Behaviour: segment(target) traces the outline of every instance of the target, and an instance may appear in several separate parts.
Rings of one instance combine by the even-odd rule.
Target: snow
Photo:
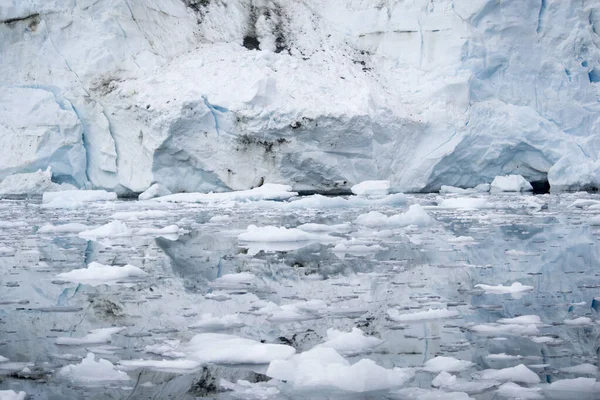
[[[465,360],[461,360],[451,357],[442,356],[438,356],[428,360],[424,365],[423,369],[428,372],[436,373],[443,372],[458,372],[463,371],[468,369],[474,365],[473,363]]]
[[[126,224],[120,221],[113,221],[97,228],[80,232],[79,237],[89,240],[95,240],[98,238],[114,238],[131,236],[131,232]]]
[[[104,328],[94,329],[89,332],[86,336],[80,338],[72,337],[60,337],[56,339],[56,344],[61,345],[79,345],[98,344],[109,343],[111,340],[111,336],[124,330],[126,328],[120,327],[113,327],[111,328]]]
[[[218,331],[232,329],[242,327],[245,325],[243,321],[240,318],[238,314],[233,314],[225,315],[221,317],[216,317],[209,313],[203,314],[200,320],[189,326],[190,328],[205,331]]]
[[[193,337],[184,351],[189,357],[201,362],[207,362],[221,364],[266,364],[278,359],[285,359],[291,357],[295,352],[294,348],[286,345],[261,343],[257,341],[240,337],[233,335],[214,333],[201,333]]]
[[[520,175],[507,175],[505,176],[499,176],[495,177],[491,184],[490,189],[490,193],[507,192],[525,192],[534,190],[529,182],[524,178]]]
[[[362,214],[357,217],[355,221],[356,224],[372,227],[402,227],[411,225],[422,226],[426,226],[432,223],[433,219],[429,215],[421,206],[413,203],[405,213],[391,216],[387,216],[376,211],[372,211],[366,214]]]
[[[541,381],[538,375],[522,364],[516,365],[518,366],[501,369],[489,369],[477,372],[477,376],[482,379],[495,380],[505,382],[513,382],[529,384],[537,384]]]
[[[383,342],[382,340],[372,336],[366,336],[362,330],[358,328],[354,328],[349,332],[340,331],[332,328],[327,330],[327,341],[316,346],[319,347],[327,347],[332,348],[342,355],[346,356],[360,354],[366,352],[379,345]]]
[[[362,359],[352,365],[335,350],[327,347],[317,347],[311,350],[295,355],[288,360],[278,360],[271,362],[267,371],[267,376],[293,384],[296,388],[316,388],[331,387],[350,392],[366,392],[391,388],[401,386],[413,376],[412,371],[399,368],[387,369],[380,366],[370,359]]]
[[[0,390],[0,400],[25,400],[27,396],[27,395],[24,391],[16,392],[13,390]]]
[[[49,234],[72,233],[79,233],[90,229],[90,227],[86,225],[79,223],[65,223],[67,224],[55,225],[46,224],[38,229],[38,233]]]
[[[272,184],[266,184],[253,189],[236,191],[219,193],[179,193],[155,198],[156,201],[167,202],[196,203],[209,203],[231,201],[250,201],[273,200],[286,200],[298,195],[298,193],[292,191],[292,187],[288,185]]]
[[[353,194],[361,196],[386,196],[389,192],[390,186],[390,182],[386,180],[380,180],[376,181],[364,181],[357,184],[351,187],[351,190]]]
[[[108,381],[127,381],[131,379],[125,372],[117,370],[113,364],[109,361],[101,358],[95,361],[95,355],[92,353],[88,353],[86,357],[78,364],[68,365],[61,368],[58,372],[59,375],[69,379],[78,383],[92,383]]]
[[[128,264],[123,266],[113,266],[105,265],[95,262],[91,262],[87,268],[77,269],[64,273],[58,274],[57,278],[71,282],[82,283],[94,286],[105,284],[115,284],[120,281],[127,280],[145,278],[148,274],[140,268]]]
[[[519,282],[514,282],[509,286],[505,286],[501,284],[495,286],[484,284],[478,284],[474,286],[483,290],[488,294],[511,294],[513,295],[533,290],[535,288],[532,286],[524,285]]]
[[[51,167],[48,167],[45,171],[39,170],[37,172],[29,173],[24,173],[9,175],[0,182],[0,197],[4,195],[41,195],[45,192],[77,189],[73,186],[68,184],[59,185],[51,181],[52,177]]]
[[[138,196],[138,199],[143,201],[144,200],[149,200],[158,197],[166,196],[172,194],[168,189],[161,185],[157,183],[155,183]]]
[[[458,311],[453,310],[449,310],[446,308],[441,309],[430,309],[426,311],[422,311],[410,313],[402,314],[396,309],[389,309],[387,313],[392,320],[398,322],[410,322],[428,320],[438,319],[453,318],[459,315]]]

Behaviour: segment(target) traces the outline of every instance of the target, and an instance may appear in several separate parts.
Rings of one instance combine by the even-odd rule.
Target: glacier
[[[0,141],[5,151],[0,163],[0,180],[14,173],[30,173],[51,166],[55,182],[131,195],[158,184],[173,192],[218,192],[249,189],[266,182],[291,185],[295,191],[348,192],[353,185],[365,180],[390,180],[392,191],[417,192],[438,191],[442,185],[469,188],[503,175],[520,175],[530,182],[549,182],[552,190],[590,189],[600,187],[599,139],[600,111],[600,4],[593,0],[413,0],[300,0],[106,0],[1,0],[0,9]]]

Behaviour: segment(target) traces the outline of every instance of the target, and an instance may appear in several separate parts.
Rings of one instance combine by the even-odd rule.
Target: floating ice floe
[[[541,319],[539,316],[535,315],[523,315],[525,316],[521,316],[510,318],[502,318],[497,321],[498,323],[505,324],[521,324],[530,325],[528,324],[541,325],[542,323]]]
[[[593,324],[591,318],[587,317],[579,317],[577,318],[564,320],[563,322],[565,325],[574,326],[581,326],[589,325]]]
[[[57,278],[71,282],[82,283],[94,286],[105,284],[115,284],[121,281],[130,280],[128,281],[144,278],[148,275],[146,272],[139,268],[128,264],[124,266],[113,266],[105,265],[95,262],[91,262],[87,268],[77,269],[64,273],[58,274]]]
[[[542,389],[534,387],[532,388],[524,387],[512,382],[506,382],[498,387],[496,393],[501,397],[512,399],[527,400],[540,400],[545,398],[542,394]]]
[[[94,229],[95,228],[79,223],[67,223],[65,224],[57,225],[53,225],[47,224],[38,229],[38,233],[46,234],[65,233],[79,233],[88,230]]]
[[[455,198],[442,198],[438,199],[438,207],[448,209],[479,209],[490,208],[491,206],[485,198],[469,197],[459,197]]]
[[[573,374],[580,375],[590,375],[594,376],[598,373],[598,368],[594,365],[588,363],[584,363],[582,364],[581,364],[569,367],[560,368],[560,371]]]
[[[333,247],[332,251],[337,255],[343,257],[345,254],[361,256],[379,252],[387,250],[387,248],[377,244],[368,244],[371,242],[367,242],[353,238],[349,240],[342,241]]]
[[[230,329],[238,328],[244,326],[245,324],[240,318],[238,314],[233,314],[225,315],[220,317],[216,317],[209,313],[202,315],[201,320],[189,326],[190,328],[195,329],[206,331],[220,331]]]
[[[484,183],[486,184],[479,184],[473,188],[469,188],[465,189],[457,187],[452,186],[442,185],[439,192],[441,194],[462,194],[481,193],[490,192],[490,184]]]
[[[484,290],[486,294],[510,294],[514,296],[512,297],[517,297],[521,294],[525,292],[531,291],[535,288],[532,286],[524,285],[519,282],[514,282],[509,286],[505,286],[501,284],[495,286],[484,284],[478,284],[474,287]]]
[[[330,328],[327,331],[327,341],[321,344],[319,344],[315,347],[328,347],[332,348],[341,354],[347,356],[359,354],[366,352],[379,345],[383,342],[381,339],[371,336],[366,336],[362,330],[358,328],[354,328],[349,332],[345,332]]]
[[[326,347],[318,347],[296,355],[287,360],[276,360],[270,363],[266,375],[273,378],[287,382],[298,388],[318,388],[331,387],[350,392],[366,392],[392,388],[401,386],[413,376],[412,370],[399,368],[389,369],[383,368],[370,359],[363,359],[352,365],[334,349]]]
[[[242,272],[240,273],[226,274],[218,278],[210,283],[211,287],[225,289],[245,289],[249,288],[254,287],[258,284],[260,280],[254,274],[247,272]]]
[[[441,356],[437,356],[427,361],[424,365],[423,369],[428,372],[436,373],[443,372],[458,372],[466,370],[472,367],[474,363],[465,360],[461,360],[451,357]]]
[[[372,198],[361,196],[349,196],[348,198],[338,197],[332,197],[320,195],[315,195],[298,198],[286,203],[282,203],[280,206],[286,209],[320,209],[343,208],[355,207],[376,206],[396,206],[406,204],[407,198],[404,194],[398,193],[380,197]]]
[[[50,192],[77,189],[73,186],[65,183],[59,184],[52,182],[52,175],[51,168],[49,167],[44,171],[40,169],[36,172],[28,173],[19,173],[7,176],[0,183],[0,197],[4,195],[41,195],[45,192]]]
[[[155,183],[142,193],[138,196],[138,200],[149,200],[158,197],[170,195],[173,194],[168,189],[161,185],[157,183]]]
[[[112,335],[120,332],[126,328],[122,327],[112,327],[110,328],[102,328],[90,330],[86,336],[80,338],[72,337],[60,337],[56,339],[56,344],[61,345],[80,345],[97,344],[110,343]]]
[[[490,186],[490,193],[507,192],[525,192],[534,190],[531,184],[520,175],[508,175],[504,176],[496,176]]]
[[[427,389],[416,387],[410,387],[397,390],[393,393],[403,400],[475,400],[464,392],[451,392],[446,390],[436,389]]]
[[[430,224],[433,220],[425,210],[419,204],[415,204],[410,206],[408,210],[405,213],[391,216],[387,216],[377,211],[372,211],[366,214],[362,214],[357,217],[355,221],[356,224],[372,227],[402,227],[412,225],[425,226]]]
[[[296,322],[320,318],[327,308],[327,304],[323,300],[315,299],[313,300],[305,301],[282,305],[280,306],[274,303],[270,302],[264,307],[258,310],[257,314],[267,315],[269,321],[281,323],[288,322]]]
[[[253,189],[247,190],[218,193],[179,193],[155,198],[154,201],[169,202],[209,203],[231,201],[249,201],[272,200],[285,200],[297,196],[298,192],[292,192],[292,186],[276,184],[264,184],[264,185]]]
[[[390,182],[386,180],[375,180],[373,181],[364,181],[352,186],[351,190],[353,194],[361,196],[386,196],[389,192],[390,186]]]
[[[125,223],[118,221],[113,221],[94,229],[83,231],[79,233],[79,237],[89,240],[94,240],[100,238],[113,238],[126,237],[131,236],[132,233]]]
[[[477,372],[475,376],[481,379],[501,381],[502,382],[515,382],[529,384],[537,384],[541,381],[538,375],[522,364],[516,365],[518,366],[501,369],[489,369]]]
[[[161,228],[142,228],[137,231],[135,235],[143,236],[147,236],[162,237],[171,238],[175,237],[175,241],[181,229],[176,225],[171,225]]]
[[[186,354],[178,350],[180,347],[181,340],[165,340],[159,344],[148,345],[144,348],[146,352],[166,357],[175,358],[180,358],[185,357]]]
[[[536,256],[540,254],[538,253],[521,251],[519,250],[508,250],[504,253],[507,254],[505,255],[518,257],[525,256]]]
[[[140,219],[163,218],[168,217],[172,215],[172,213],[166,211],[160,210],[145,210],[143,211],[123,211],[114,213],[110,218],[116,220],[136,220]]]
[[[25,400],[27,396],[26,392],[22,391],[18,392],[16,392],[13,390],[0,390],[0,400]]]
[[[600,382],[598,382],[593,378],[585,378],[581,377],[579,378],[558,380],[553,382],[546,387],[546,394],[550,394],[550,398],[569,400],[577,398],[582,394],[596,394],[600,393]],[[591,397],[589,400],[596,400],[598,397]],[[588,399],[585,396],[584,399]]]
[[[332,232],[339,233],[345,233],[351,230],[352,228],[350,224],[346,223],[330,225],[313,223],[308,223],[297,226],[297,229],[307,232],[318,233],[328,233]]]
[[[460,392],[475,393],[482,392],[490,388],[498,385],[498,383],[494,381],[471,381],[459,378],[445,371],[441,371],[431,382],[432,386],[444,389],[444,390]]]
[[[301,229],[269,226],[258,227],[254,225],[250,225],[245,232],[238,235],[238,240],[246,242],[292,242],[315,241],[323,240],[328,241],[335,240],[334,238],[319,234],[310,233]]]
[[[451,318],[457,317],[459,315],[458,311],[454,310],[448,310],[446,307],[441,309],[430,309],[426,311],[422,311],[418,312],[402,314],[396,309],[390,309],[387,311],[388,315],[393,321],[400,322],[410,322],[428,320]]]
[[[117,370],[114,365],[108,360],[100,358],[97,362],[93,353],[88,353],[86,357],[82,360],[80,364],[73,364],[62,367],[58,372],[59,375],[79,383],[94,383],[108,381],[127,381],[131,379],[125,372]]]
[[[492,323],[487,324],[481,324],[470,327],[470,330],[479,334],[489,336],[507,335],[516,336],[531,336],[539,334],[538,327],[534,324],[526,324],[518,323],[520,324]]]
[[[122,369],[131,370],[142,368],[149,368],[149,369],[167,372],[189,372],[197,369],[203,364],[200,362],[186,359],[168,360],[150,360],[140,359],[138,360],[123,360],[119,361],[119,365]]]
[[[221,364],[267,364],[275,360],[286,359],[294,355],[295,349],[290,346],[279,344],[268,344],[232,335],[215,333],[202,333],[193,337],[183,351],[187,353],[187,357],[202,362],[207,362]]]
[[[109,192],[102,190],[66,190],[68,191],[54,192],[47,192],[43,194],[42,201],[44,205],[57,208],[63,208],[60,206],[65,206],[66,208],[83,203],[102,201],[113,201],[117,199],[117,194],[113,192]]]

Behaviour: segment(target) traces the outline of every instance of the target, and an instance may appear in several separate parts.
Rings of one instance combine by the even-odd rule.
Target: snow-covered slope
[[[56,181],[123,192],[141,192],[157,181],[173,192],[247,189],[266,182],[291,184],[295,190],[346,190],[362,180],[389,179],[395,191],[439,190],[441,184],[468,187],[492,181],[496,175],[518,174],[530,181],[549,180],[554,189],[574,189],[600,185],[600,48],[600,3],[591,0],[221,0],[0,0],[0,140],[5,156],[0,159],[0,178],[51,166]]]

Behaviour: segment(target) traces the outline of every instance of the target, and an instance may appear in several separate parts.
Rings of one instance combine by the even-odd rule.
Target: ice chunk
[[[505,254],[509,256],[519,257],[524,256],[536,256],[540,253],[528,252],[517,250],[512,249],[510,250],[505,251]]]
[[[288,360],[279,360],[271,362],[266,374],[273,378],[286,381],[300,388],[311,388],[332,387],[351,392],[365,392],[386,389],[401,386],[413,376],[412,371],[398,368],[386,369],[378,365],[373,360],[363,359],[352,365],[333,349],[326,347],[318,347],[294,356]]]
[[[504,192],[519,192],[532,191],[533,189],[530,183],[526,180],[520,175],[507,175],[505,176],[496,176],[492,183],[491,182],[490,191],[491,193]]]
[[[426,311],[422,311],[418,312],[402,314],[396,309],[389,309],[387,312],[391,319],[397,322],[409,322],[427,320],[438,319],[453,318],[459,315],[458,311],[454,310],[448,310],[446,307],[441,309],[430,309]]]
[[[585,378],[581,377],[579,378],[558,380],[550,384],[546,389],[553,398],[570,399],[575,399],[579,393],[593,393],[597,394],[600,393],[600,383],[593,378]]]
[[[491,323],[489,324],[485,324],[475,325],[471,327],[471,331],[476,332],[483,335],[492,336],[502,335],[525,336],[529,336],[536,335],[540,332],[535,324],[497,324]]]
[[[343,355],[354,355],[363,353],[379,345],[383,342],[382,340],[372,336],[365,336],[364,332],[358,328],[352,328],[351,333],[329,328],[327,331],[327,341],[321,344],[317,345],[317,347],[329,347],[334,349],[339,353]]]
[[[470,368],[474,363],[465,360],[461,360],[451,357],[442,356],[438,356],[428,360],[424,365],[424,370],[429,372],[438,373],[443,371],[448,372],[458,372],[463,371]]]
[[[144,236],[169,236],[178,235],[180,228],[176,225],[171,225],[161,228],[142,228],[136,232],[137,235]]]
[[[250,225],[245,232],[238,235],[238,239],[241,241],[250,242],[290,242],[313,241],[330,241],[335,239],[326,235],[311,233],[295,228],[290,228],[270,226],[258,227],[254,225]]]
[[[480,184],[472,188],[465,189],[446,185],[442,185],[439,192],[441,194],[460,194],[481,193],[490,192],[490,184],[484,183],[486,184]]]
[[[238,328],[244,326],[244,322],[240,319],[238,314],[233,314],[225,315],[221,317],[214,317],[212,314],[208,313],[202,315],[201,320],[189,326],[190,328],[203,330],[204,331],[217,331]]]
[[[498,320],[497,322],[503,324],[525,324],[527,325],[532,324],[537,325],[542,324],[541,318],[539,316],[535,315],[523,315],[525,316],[520,316],[512,318],[503,318]]]
[[[435,389],[427,389],[416,387],[410,387],[397,390],[395,393],[403,400],[474,400],[467,393],[461,392],[450,392],[445,390]]]
[[[515,360],[522,359],[523,357],[519,355],[511,355],[504,353],[498,353],[496,354],[490,354],[486,356],[486,359],[493,360]]]
[[[61,345],[77,345],[98,344],[109,343],[111,340],[111,336],[125,329],[124,327],[112,327],[110,328],[103,328],[90,330],[86,336],[80,338],[68,337],[60,337],[56,339],[56,344]]]
[[[511,399],[532,400],[545,399],[541,392],[541,388],[530,388],[524,387],[512,382],[507,382],[498,387],[496,392],[499,396]]]
[[[58,274],[57,278],[72,282],[88,284],[92,286],[96,286],[104,284],[114,284],[123,280],[127,280],[145,278],[148,274],[140,268],[128,264],[124,266],[113,266],[105,265],[95,262],[91,262],[87,268],[77,269],[64,273]]]
[[[314,300],[292,303],[279,306],[271,302],[264,307],[258,310],[257,314],[269,315],[268,319],[273,322],[277,322],[281,323],[286,322],[301,321],[319,318],[321,313],[326,309],[327,305],[323,300],[315,299]]]
[[[114,214],[109,218],[119,220],[133,220],[151,218],[163,218],[171,216],[172,214],[166,211],[158,210],[147,210],[143,211],[130,211],[118,212]]]
[[[353,194],[363,196],[384,196],[388,194],[390,187],[390,182],[386,180],[377,180],[375,181],[364,181],[352,186],[351,190]]]
[[[447,198],[438,200],[439,207],[449,209],[479,209],[490,208],[491,206],[485,198],[467,197],[460,197],[456,198]]]
[[[13,390],[0,390],[0,400],[25,400],[27,396],[26,392],[22,391],[18,392],[16,392]]]
[[[465,392],[469,393],[474,392],[481,392],[497,385],[499,383],[492,381],[486,381],[474,382],[458,378],[445,371],[441,371],[431,382],[432,386],[441,388],[450,391]]]
[[[0,182],[0,196],[5,195],[41,195],[45,192],[71,190],[78,189],[73,186],[68,184],[62,184],[62,185],[51,182],[52,174],[49,166],[45,171],[39,170],[33,173],[22,173],[10,175]]]
[[[264,185],[253,189],[247,190],[219,193],[179,193],[156,198],[157,201],[174,202],[206,203],[230,201],[249,201],[272,200],[285,200],[297,196],[298,192],[292,192],[292,186],[276,184],[264,184]]]
[[[501,284],[495,286],[484,284],[478,284],[474,286],[484,290],[486,294],[508,294],[517,295],[521,293],[533,290],[535,288],[532,286],[524,285],[519,282],[515,282],[508,286],[504,286]]]
[[[149,200],[157,197],[166,196],[172,194],[168,189],[161,185],[157,183],[156,183],[152,185],[145,191],[138,196],[138,199],[142,201],[145,200]]]
[[[55,225],[47,224],[38,229],[38,233],[46,234],[55,233],[77,233],[94,228],[80,223],[68,223],[60,225]]]
[[[113,192],[109,192],[102,190],[67,190],[69,191],[53,192],[48,192],[43,194],[43,203],[49,203],[61,200],[67,202],[72,201],[80,203],[102,201],[111,201],[117,199],[117,194]]]
[[[541,381],[538,375],[522,364],[516,365],[518,366],[501,369],[488,369],[479,372],[475,375],[482,379],[495,380],[505,382],[511,381],[514,382],[530,384],[537,384]]]
[[[594,376],[597,374],[598,368],[594,365],[588,363],[584,363],[582,364],[581,364],[569,367],[562,368],[560,369],[561,371],[578,375],[590,375]]]
[[[591,318],[587,317],[579,317],[577,318],[565,320],[563,321],[565,325],[574,326],[583,326],[592,324],[592,322]]]
[[[6,362],[10,360],[9,359],[5,357],[0,355],[0,363]]]
[[[131,236],[131,232],[125,223],[118,221],[113,221],[97,228],[80,232],[79,235],[82,238],[89,240],[95,240],[99,238],[105,238],[110,237],[114,238]]]
[[[351,230],[351,225],[347,223],[330,225],[313,223],[308,223],[297,226],[297,230],[298,229],[308,232],[317,233],[325,233],[332,232],[341,233],[345,233]]]
[[[165,341],[161,344],[147,345],[145,348],[146,352],[163,356],[168,357],[176,358],[180,358],[185,357],[186,354],[178,350],[180,346],[181,340],[163,340]]]
[[[231,274],[226,274],[218,278],[212,282],[212,286],[215,287],[230,289],[247,288],[252,286],[257,283],[258,279],[254,274],[246,272],[239,273]]]
[[[432,222],[432,219],[426,211],[418,204],[415,204],[410,206],[407,212],[389,217],[381,213],[374,211],[364,214],[359,215],[356,219],[355,223],[362,225],[373,227],[402,227],[410,225],[426,226]]]
[[[107,381],[126,381],[130,379],[128,375],[122,371],[118,371],[110,361],[101,358],[96,362],[94,353],[88,353],[86,357],[82,360],[80,364],[74,364],[65,366],[60,369],[58,373],[59,375],[70,379],[79,383],[91,383]]]
[[[178,372],[187,372],[195,370],[202,366],[202,363],[197,361],[184,359],[172,360],[147,360],[142,359],[138,360],[123,360],[119,361],[119,365],[124,369],[128,370],[132,370],[140,368],[147,368],[160,371],[177,373]]]
[[[290,346],[278,344],[268,344],[232,335],[213,333],[203,333],[197,335],[192,338],[189,344],[184,350],[190,357],[202,362],[208,362],[222,364],[264,364],[269,363],[274,360],[290,358],[295,352],[295,349]]]

